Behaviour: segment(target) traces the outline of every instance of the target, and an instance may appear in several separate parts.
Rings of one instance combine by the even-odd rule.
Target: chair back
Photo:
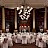
[[[4,39],[3,43],[7,43],[7,40],[9,39],[5,38]]]
[[[27,38],[25,37],[27,36],[22,36],[23,39]]]
[[[39,38],[40,43],[42,40],[42,38]]]

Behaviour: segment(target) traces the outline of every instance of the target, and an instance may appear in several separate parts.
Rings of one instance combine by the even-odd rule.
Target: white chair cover
[[[32,41],[33,37],[34,36],[30,36],[30,38],[28,38],[28,43],[31,43],[29,44],[33,43],[33,39]]]
[[[6,37],[3,42],[3,44],[2,48],[8,48],[8,41]]]
[[[22,36],[22,44],[27,44],[27,40],[26,36]]]
[[[36,46],[39,46],[39,38],[36,38]]]
[[[11,38],[8,38],[8,46],[13,46],[13,43]]]

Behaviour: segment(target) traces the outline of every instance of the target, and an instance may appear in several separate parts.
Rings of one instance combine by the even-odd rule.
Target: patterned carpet
[[[23,44],[25,45],[21,44],[17,44],[13,43],[15,44],[11,47],[8,48],[39,48],[34,45],[36,44],[25,44],[27,45]]]
[[[36,46],[35,43],[31,44],[17,44],[13,42],[13,46],[8,48],[40,48]],[[48,44],[47,47],[45,48],[48,48]]]

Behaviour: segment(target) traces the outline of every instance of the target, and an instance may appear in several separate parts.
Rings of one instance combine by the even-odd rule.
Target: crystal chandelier
[[[30,13],[33,8],[26,5],[28,4],[25,4],[25,0],[24,1],[24,2],[22,6],[21,7],[17,7],[17,12],[19,9],[18,15],[19,13],[19,17],[22,19],[20,20],[28,20],[30,16],[31,13]]]

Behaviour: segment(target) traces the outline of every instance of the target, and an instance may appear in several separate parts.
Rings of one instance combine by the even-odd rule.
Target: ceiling
[[[24,0],[4,0],[0,0],[0,6],[3,6],[7,8],[16,8],[17,6],[21,6],[21,5],[24,1]],[[34,8],[38,8],[48,6],[48,0],[25,0],[25,2],[27,4],[30,6],[32,6]]]

